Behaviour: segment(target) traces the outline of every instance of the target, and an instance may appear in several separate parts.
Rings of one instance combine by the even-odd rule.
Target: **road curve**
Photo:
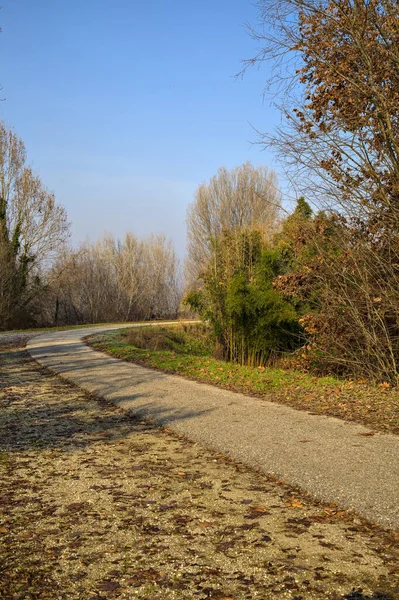
[[[368,430],[363,426],[330,417],[313,415],[292,408],[169,375],[116,359],[87,347],[82,340],[84,336],[121,327],[106,326],[45,333],[31,339],[27,345],[29,353],[39,363],[86,390],[97,394],[141,417],[149,418],[208,447],[232,456],[249,465],[283,477],[287,483],[300,487],[323,501],[334,502],[388,528],[399,529],[399,436],[377,433],[371,437],[363,437]]]

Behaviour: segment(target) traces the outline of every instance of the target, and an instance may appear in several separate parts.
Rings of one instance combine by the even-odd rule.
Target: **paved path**
[[[87,390],[102,396],[139,416],[150,418],[202,444],[230,455],[247,464],[284,477],[286,482],[300,487],[318,498],[328,502],[335,501],[343,507],[354,510],[370,520],[391,528],[399,528],[399,437],[378,433],[372,437],[362,437],[368,430],[362,426],[330,417],[313,415],[284,406],[168,375],[113,358],[87,347],[81,340],[83,336],[120,327],[107,326],[87,329],[45,333],[28,341],[28,352],[41,364]]]

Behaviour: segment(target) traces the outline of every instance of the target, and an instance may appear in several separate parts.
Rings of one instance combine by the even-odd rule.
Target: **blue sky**
[[[148,0],[139,2],[135,0],[3,0],[0,15],[1,84],[4,101],[0,103],[0,117],[12,125],[26,144],[29,160],[68,212],[72,225],[74,244],[88,237],[93,239],[105,231],[121,236],[128,229],[141,236],[162,231],[174,239],[179,255],[184,254],[186,209],[198,185],[207,180],[223,165],[233,167],[246,161],[275,167],[272,155],[253,143],[257,136],[251,125],[262,131],[272,131],[280,116],[262,97],[266,68],[252,70],[240,81],[233,77],[241,69],[241,61],[255,54],[256,46],[244,27],[245,22],[256,22],[257,12],[250,0]]]

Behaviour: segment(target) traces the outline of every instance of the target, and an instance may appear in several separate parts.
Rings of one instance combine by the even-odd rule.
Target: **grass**
[[[212,343],[204,325],[175,325],[171,327],[144,327],[139,330],[119,330],[89,337],[89,342],[94,348],[108,353],[118,358],[221,387],[234,391],[257,396],[318,414],[329,415],[358,422],[375,430],[399,434],[399,390],[370,384],[338,379],[334,377],[318,377],[301,371],[267,367],[252,367],[236,365],[212,357]]]

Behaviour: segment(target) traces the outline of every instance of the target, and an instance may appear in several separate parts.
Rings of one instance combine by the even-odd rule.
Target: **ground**
[[[327,415],[359,423],[372,430],[386,433],[399,434],[399,388],[392,388],[386,383],[377,384],[364,380],[351,380],[339,379],[333,376],[319,377],[310,373],[289,368],[243,366],[216,359],[212,356],[212,348],[197,348],[201,339],[195,339],[195,328],[205,327],[197,324],[184,333],[186,344],[175,344],[174,349],[155,346],[162,335],[180,334],[188,327],[175,324],[171,327],[157,326],[145,327],[138,329],[117,330],[88,337],[85,341],[94,348],[110,354],[116,357],[152,368],[248,395],[287,405],[297,409],[321,415]],[[146,338],[144,344],[137,346],[139,336]]]
[[[38,366],[23,348],[26,336],[2,338],[0,382],[0,599],[76,599],[135,598],[155,600],[184,599],[340,599],[399,599],[399,536],[334,507],[314,502],[306,495],[228,458],[203,448],[169,431],[138,420],[117,408],[82,391]]]

